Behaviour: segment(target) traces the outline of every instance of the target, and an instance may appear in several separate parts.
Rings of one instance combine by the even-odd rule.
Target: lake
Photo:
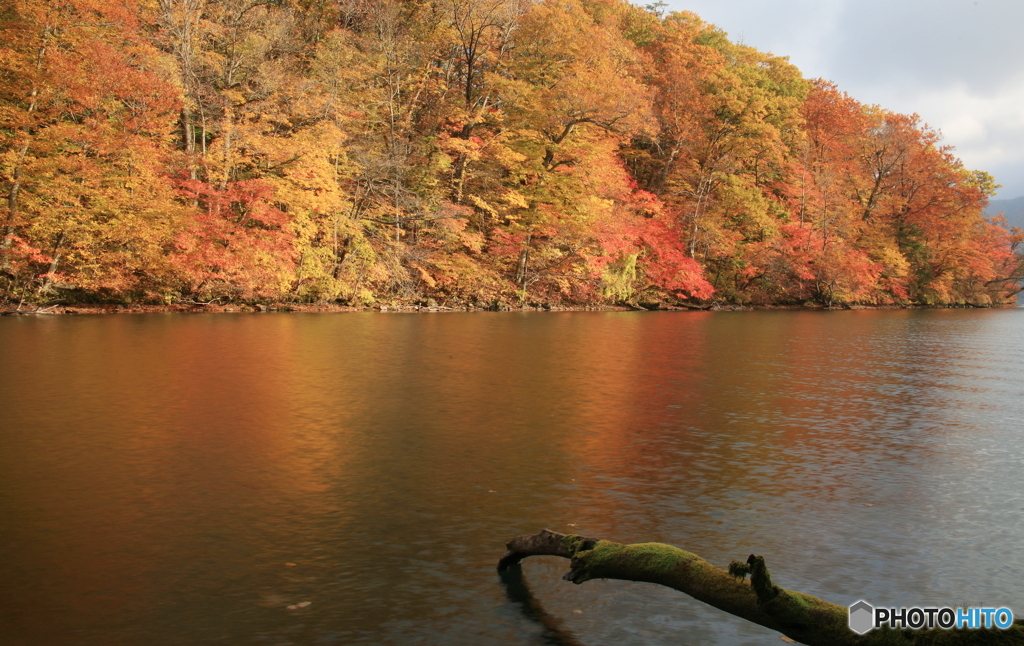
[[[503,582],[494,569],[508,539],[544,528],[625,542],[663,541],[694,552],[721,566],[754,552],[765,556],[776,584],[847,605],[859,599],[890,606],[966,603],[1007,606],[1024,617],[1024,430],[1024,309],[846,311],[127,315],[0,318],[0,643],[11,646],[440,644],[577,645],[779,644],[779,636],[660,586],[619,581],[563,582],[566,560],[543,556],[523,562],[523,584]]]

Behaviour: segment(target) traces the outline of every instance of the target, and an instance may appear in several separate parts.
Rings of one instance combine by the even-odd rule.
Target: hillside
[[[344,2],[224,0],[121,3],[104,0],[11,0],[0,14],[0,234],[0,301],[134,303],[328,303],[361,306],[437,302],[446,306],[512,304],[574,305],[665,302],[780,304],[990,304],[1008,300],[1019,263],[1004,232],[984,225],[982,206],[995,187],[989,174],[965,169],[920,118],[862,104],[828,81],[806,79],[787,59],[731,42],[722,31],[687,12],[661,15],[620,0],[355,0]]]

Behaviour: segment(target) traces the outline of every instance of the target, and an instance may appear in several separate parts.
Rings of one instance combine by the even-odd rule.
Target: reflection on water
[[[556,646],[582,646],[564,627],[560,619],[545,611],[541,603],[532,593],[526,582],[521,566],[514,566],[499,573],[501,580],[505,587],[509,600],[519,607],[525,617],[543,628],[543,632],[539,635],[541,643]],[[583,611],[575,611],[581,615]]]
[[[553,558],[530,559],[521,578],[500,579],[493,569],[507,539],[545,527],[628,542],[648,540],[672,542],[722,565],[754,551],[765,555],[779,584],[845,604],[861,598],[880,604],[986,602],[1024,611],[1019,540],[1024,530],[1021,430],[1024,420],[1024,309],[983,311],[253,315],[167,315],[0,319],[0,640],[11,645],[256,644],[772,644],[778,637],[658,586],[612,581],[575,586],[559,580],[567,563]]]

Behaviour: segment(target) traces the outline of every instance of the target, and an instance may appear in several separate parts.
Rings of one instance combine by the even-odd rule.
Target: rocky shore
[[[816,304],[790,305],[755,305],[712,302],[707,304],[676,304],[652,303],[621,305],[557,305],[545,304],[511,305],[505,303],[447,306],[433,303],[418,304],[377,305],[370,307],[359,307],[337,304],[290,303],[248,304],[187,303],[164,305],[138,304],[64,304],[7,306],[0,310],[0,316],[95,315],[173,313],[177,314],[298,312],[303,313],[375,312],[390,313],[490,312],[627,311],[742,311],[765,310],[881,310],[904,309],[976,309],[1017,307],[1016,303],[989,305],[962,304],[944,305],[869,305],[847,304],[828,306]]]

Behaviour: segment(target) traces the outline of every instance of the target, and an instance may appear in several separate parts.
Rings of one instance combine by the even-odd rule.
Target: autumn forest
[[[967,169],[920,118],[860,103],[826,80],[808,80],[785,58],[740,45],[692,13],[666,13],[616,0],[148,0],[128,6],[107,0],[9,0],[0,11],[0,301],[45,303],[305,302],[364,306],[434,301],[452,307],[626,304],[875,305],[996,304],[1014,300],[1022,276],[1021,233],[984,218],[982,211],[997,187],[988,173]]]

